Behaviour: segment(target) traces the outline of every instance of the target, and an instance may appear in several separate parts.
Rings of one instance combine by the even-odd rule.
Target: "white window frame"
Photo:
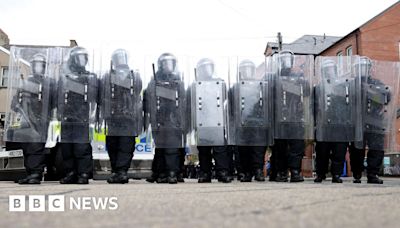
[[[339,51],[339,53],[338,51],[336,55],[338,58],[338,67],[339,71],[342,71],[343,65],[343,51]],[[341,73],[343,72],[338,72]]]
[[[347,70],[350,71],[351,71],[351,63],[352,59],[351,57],[353,54],[352,49],[352,45],[351,45],[347,47],[346,50],[346,56],[348,56],[347,59]]]
[[[347,47],[346,50],[346,55],[348,56],[352,56],[353,54],[352,50],[352,46],[351,45]],[[351,52],[349,55],[349,50]]]

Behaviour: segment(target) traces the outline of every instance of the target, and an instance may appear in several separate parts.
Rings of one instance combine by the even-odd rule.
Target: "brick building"
[[[393,61],[400,61],[400,1],[394,4],[347,35],[337,41],[329,47],[322,51],[319,55],[325,56],[348,55],[358,55],[367,56],[371,59]]]

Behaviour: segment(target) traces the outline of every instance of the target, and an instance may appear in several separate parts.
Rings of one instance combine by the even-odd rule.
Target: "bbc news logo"
[[[62,212],[66,210],[117,210],[119,205],[117,197],[67,197],[68,201],[66,201],[66,197],[63,195],[48,195],[46,204],[46,195],[9,195],[9,212],[22,212],[26,211],[33,212],[45,212],[46,210],[50,212]]]

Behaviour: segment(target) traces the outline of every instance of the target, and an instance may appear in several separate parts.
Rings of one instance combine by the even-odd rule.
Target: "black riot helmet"
[[[176,71],[176,65],[177,61],[175,56],[169,53],[163,53],[158,59],[158,71],[162,74],[171,74]]]
[[[252,61],[248,60],[244,60],[240,62],[239,67],[239,80],[245,80],[254,79],[255,77],[256,71],[256,67],[254,63]]]
[[[325,78],[337,78],[335,77],[339,74],[338,73],[337,63],[331,59],[323,59],[321,67],[322,75]]]
[[[214,75],[215,65],[213,60],[206,58],[204,58],[198,61],[196,68],[196,80],[211,80]]]
[[[128,55],[126,50],[122,49],[117,49],[112,53],[111,60],[112,69],[115,69],[121,67],[126,68],[128,65]]]
[[[279,68],[280,70],[285,72],[286,71],[290,71],[291,69],[294,65],[294,56],[293,52],[292,52],[288,50],[283,50],[278,53]]]
[[[74,72],[79,72],[77,73],[85,72],[86,70],[86,66],[88,62],[88,53],[86,49],[82,47],[77,46],[77,47],[72,48],[69,55],[69,62],[68,60],[69,68]]]
[[[359,61],[356,62],[353,67],[353,71],[355,75],[360,75],[362,79],[369,78],[371,75],[371,71],[372,65],[371,61],[368,57],[364,56],[363,56],[358,59]]]
[[[30,62],[33,75],[43,75],[45,74],[46,66],[46,57],[42,54],[35,54],[31,60]]]

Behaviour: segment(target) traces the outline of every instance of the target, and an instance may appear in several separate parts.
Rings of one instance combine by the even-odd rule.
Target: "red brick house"
[[[334,43],[329,47],[322,51],[319,55],[326,56],[345,55],[360,55],[367,56],[371,59],[393,61],[400,61],[400,1],[399,1],[394,4],[350,33]]]

